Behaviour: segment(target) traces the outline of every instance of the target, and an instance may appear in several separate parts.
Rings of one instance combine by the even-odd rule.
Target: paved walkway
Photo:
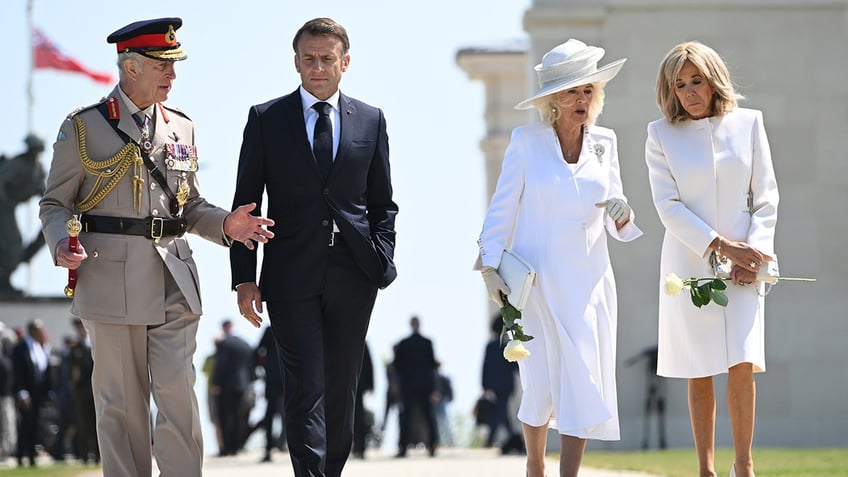
[[[435,458],[429,458],[424,450],[411,450],[407,458],[397,459],[391,455],[375,451],[368,454],[366,460],[349,460],[343,473],[344,477],[521,477],[525,474],[524,457],[519,455],[501,456],[497,450],[473,449],[441,449]],[[261,452],[248,452],[232,457],[207,457],[204,464],[203,477],[286,477],[292,475],[291,465],[287,454],[279,453],[273,454],[273,463],[259,463]],[[648,474],[640,473],[605,471],[585,468],[581,470],[581,477],[653,477]],[[557,460],[548,459],[548,475],[556,475]],[[79,477],[99,477],[101,473],[95,472]],[[154,470],[154,476],[158,475],[158,471]]]

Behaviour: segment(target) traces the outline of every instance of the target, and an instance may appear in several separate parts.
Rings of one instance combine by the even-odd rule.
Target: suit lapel
[[[340,121],[340,136],[338,150],[334,159],[332,170],[331,168],[330,179],[334,176],[337,168],[345,159],[348,155],[349,148],[353,141],[354,133],[354,127],[356,115],[356,109],[351,100],[345,95],[340,93],[339,107],[340,111],[339,117]]]

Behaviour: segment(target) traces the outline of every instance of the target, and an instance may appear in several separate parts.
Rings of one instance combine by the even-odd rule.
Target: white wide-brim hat
[[[584,43],[574,38],[553,48],[543,56],[541,63],[535,66],[540,88],[533,96],[515,105],[515,109],[530,109],[536,101],[546,96],[577,86],[592,83],[609,81],[618,73],[626,59],[616,60],[600,68],[596,65],[606,52],[603,48],[588,46]]]

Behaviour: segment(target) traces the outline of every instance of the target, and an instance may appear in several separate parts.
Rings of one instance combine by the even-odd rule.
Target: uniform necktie
[[[319,116],[315,124],[313,136],[313,152],[322,176],[326,181],[332,167],[333,157],[333,135],[332,124],[330,119],[331,105],[325,102],[316,102],[312,107],[318,112]]]
[[[140,130],[141,134],[141,146],[145,151],[149,153],[152,149],[152,143],[150,139],[149,118],[143,111],[139,111],[132,115]]]

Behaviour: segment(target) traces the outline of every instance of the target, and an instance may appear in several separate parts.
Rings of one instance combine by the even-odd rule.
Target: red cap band
[[[150,34],[140,35],[121,42],[117,42],[117,51],[122,53],[125,49],[142,48],[168,48],[177,45],[175,34],[168,34],[156,33],[154,34]]]

